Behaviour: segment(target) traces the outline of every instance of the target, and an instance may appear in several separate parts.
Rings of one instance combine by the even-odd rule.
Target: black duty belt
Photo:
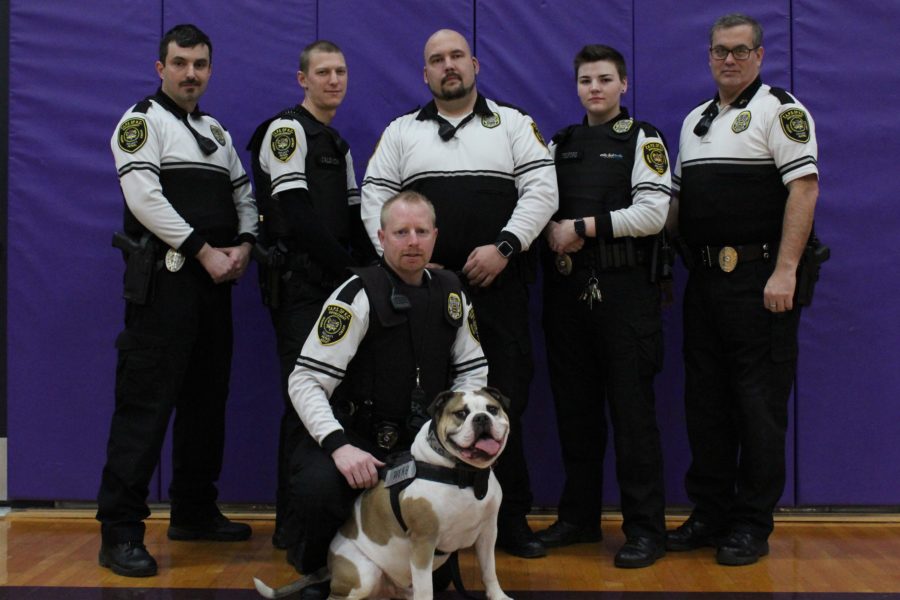
[[[718,268],[725,272],[732,272],[740,263],[761,260],[770,261],[777,253],[777,246],[769,243],[757,243],[729,246],[703,246],[692,248],[692,254],[698,259],[698,263],[710,268]]]

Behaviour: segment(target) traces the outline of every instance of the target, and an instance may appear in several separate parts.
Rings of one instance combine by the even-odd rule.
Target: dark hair
[[[600,61],[608,61],[614,64],[619,76],[623,81],[627,76],[625,60],[622,54],[615,49],[609,46],[598,44],[591,44],[583,47],[575,57],[574,62],[575,76],[577,81],[579,67],[583,64]]]
[[[710,30],[709,37],[711,46],[715,32],[721,29],[725,29],[745,25],[751,26],[752,30],[752,43],[754,47],[758,47],[762,45],[763,41],[763,31],[760,23],[751,17],[738,13],[733,13],[721,17],[717,19]]]
[[[202,44],[207,46],[209,50],[209,61],[212,62],[212,54],[213,48],[210,38],[202,31],[193,24],[179,24],[170,29],[163,37],[160,43],[159,50],[159,61],[164,64],[166,63],[169,43],[174,41],[179,47],[186,48],[191,48]]]
[[[311,54],[316,51],[332,53],[338,53],[343,54],[340,48],[333,42],[326,40],[317,40],[304,48],[300,55],[299,64],[300,71],[306,73],[309,67],[309,63]]]

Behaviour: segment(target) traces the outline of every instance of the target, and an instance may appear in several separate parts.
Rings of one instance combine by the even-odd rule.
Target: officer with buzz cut
[[[773,529],[773,513],[785,484],[785,442],[788,420],[788,403],[797,365],[797,331],[800,315],[797,292],[798,270],[811,233],[818,188],[817,147],[814,123],[806,108],[788,91],[764,84],[759,75],[764,54],[762,29],[756,19],[733,13],[717,20],[710,31],[709,66],[717,87],[717,96],[689,112],[682,127],[674,181],[677,227],[690,271],[684,301],[685,406],[692,461],[686,477],[686,489],[694,507],[690,519],[668,534],[667,549],[680,552],[706,546],[717,546],[716,561],[731,566],[752,564],[769,552],[767,540]]]
[[[258,127],[250,143],[257,200],[260,207],[263,243],[269,248],[260,268],[265,303],[269,306],[275,332],[281,369],[281,384],[284,406],[279,436],[275,531],[272,542],[278,548],[288,548],[298,543],[301,527],[290,505],[289,468],[291,457],[302,434],[302,426],[291,404],[287,389],[287,381],[302,346],[314,324],[325,299],[347,275],[347,268],[376,261],[377,257],[358,216],[360,200],[349,146],[330,125],[347,92],[348,72],[344,56],[339,47],[328,40],[318,40],[305,47],[301,53],[297,81],[305,93],[302,103],[281,112]]]
[[[628,87],[625,59],[617,50],[603,45],[586,45],[575,57],[576,90],[586,113],[583,123],[562,129],[549,146],[554,155],[560,195],[559,209],[545,230],[543,321],[550,375],[566,475],[557,521],[537,535],[548,548],[599,540],[604,457],[608,431],[605,410],[608,405],[613,433],[625,542],[613,559],[618,568],[648,567],[665,553],[664,488],[660,437],[655,415],[654,376],[661,369],[662,345],[660,295],[656,273],[660,259],[657,238],[665,223],[671,194],[667,152],[660,133],[651,125],[631,118],[620,102]]]

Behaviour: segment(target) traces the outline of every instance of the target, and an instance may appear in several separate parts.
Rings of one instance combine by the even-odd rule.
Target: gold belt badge
[[[571,274],[573,266],[572,260],[569,255],[565,254],[558,254],[555,259],[555,267],[559,273],[566,276]]]
[[[727,246],[721,248],[718,255],[718,264],[721,270],[727,273],[733,271],[736,267],[738,263],[738,254],[735,248]]]
[[[184,255],[170,247],[165,256],[165,265],[167,270],[174,273],[180,270],[185,263],[185,259]]]

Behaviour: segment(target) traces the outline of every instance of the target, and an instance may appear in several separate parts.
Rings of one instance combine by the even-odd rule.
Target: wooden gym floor
[[[552,550],[546,559],[524,560],[497,552],[498,575],[505,591],[518,600],[616,600],[759,600],[764,599],[819,600],[900,600],[900,515],[789,515],[778,515],[775,532],[770,539],[771,554],[755,565],[743,567],[717,566],[712,548],[685,553],[670,553],[650,568],[627,570],[613,568],[612,557],[623,541],[619,518],[603,518],[603,542]],[[89,510],[14,510],[0,518],[0,599],[143,600],[248,600],[258,598],[251,581],[254,575],[277,587],[295,579],[296,574],[270,542],[273,526],[270,513],[229,513],[230,517],[250,521],[255,531],[250,541],[237,543],[173,542],[166,539],[167,515],[159,510],[149,519],[145,543],[160,565],[159,576],[140,579],[119,577],[97,564],[100,531]],[[462,578],[471,591],[482,590],[473,552],[465,551],[460,558]],[[550,525],[552,516],[530,518],[531,526],[537,530]],[[436,596],[447,600],[461,596],[452,591]],[[683,517],[672,517],[669,527],[677,526]]]

